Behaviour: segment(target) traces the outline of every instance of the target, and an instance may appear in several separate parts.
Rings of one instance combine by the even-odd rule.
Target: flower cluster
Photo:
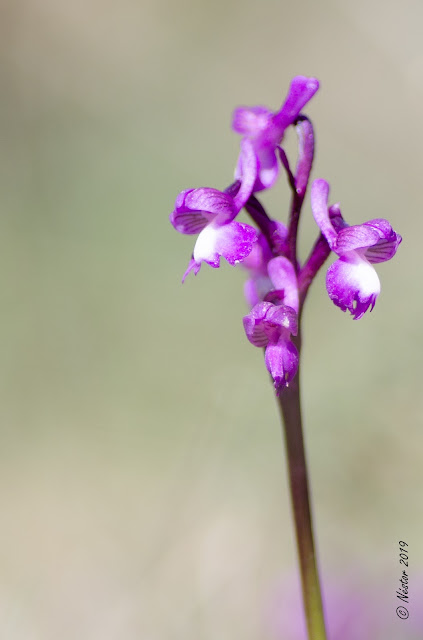
[[[278,393],[291,382],[297,372],[299,355],[294,342],[299,330],[299,318],[307,291],[317,272],[332,251],[339,257],[328,269],[326,281],[327,291],[332,301],[343,311],[349,310],[355,320],[361,318],[368,309],[372,310],[380,291],[380,283],[373,264],[388,260],[394,256],[402,239],[386,220],[379,218],[358,225],[348,226],[342,217],[339,205],[328,205],[329,185],[324,179],[315,180],[311,188],[311,206],[320,234],[308,258],[302,266],[298,261],[296,249],[299,218],[310,177],[314,153],[314,135],[311,121],[301,112],[319,88],[317,79],[298,76],[292,80],[286,99],[279,111],[273,112],[262,106],[237,108],[233,114],[232,129],[241,136],[240,152],[235,171],[235,181],[222,191],[206,187],[183,191],[177,198],[170,220],[175,229],[183,234],[198,235],[192,256],[182,281],[192,271],[197,274],[203,262],[215,268],[220,267],[220,258],[224,257],[232,266],[240,264],[249,272],[244,294],[252,310],[244,319],[244,328],[248,339],[253,345],[265,348],[265,361]],[[283,167],[292,190],[292,196],[287,226],[269,216],[255,194],[272,187]],[[298,140],[298,154],[295,171],[291,171],[288,159],[281,145],[286,131],[290,126],[296,129]],[[247,211],[256,227],[240,222],[236,218],[243,208]]]

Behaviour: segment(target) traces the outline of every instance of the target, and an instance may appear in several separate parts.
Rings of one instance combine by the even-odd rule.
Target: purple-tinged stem
[[[299,370],[296,377],[280,394],[278,401],[284,427],[284,435],[288,464],[290,490],[301,576],[303,600],[309,640],[326,640],[325,626],[320,587],[314,543],[306,460],[303,435],[300,400],[299,375]]]
[[[299,220],[313,163],[314,153],[314,136],[313,127],[310,121],[304,116],[300,116],[297,121],[296,127],[298,138],[298,157],[295,176],[295,187],[293,190],[289,219],[288,232],[288,241],[287,239],[289,253],[288,257],[291,261],[295,268],[297,268],[297,240]]]
[[[324,235],[320,234],[311,251],[309,256],[300,271],[298,278],[298,284],[300,303],[300,311],[302,309],[308,290],[315,276],[330,254],[331,250]]]
[[[290,168],[288,159],[285,152],[282,148],[283,147],[279,147],[277,148],[281,162],[286,172],[289,184],[292,190],[295,192],[296,190],[295,178]]]

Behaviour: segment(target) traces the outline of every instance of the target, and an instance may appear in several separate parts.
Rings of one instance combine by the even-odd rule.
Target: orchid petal
[[[375,219],[367,222],[365,224],[377,230],[380,237],[377,243],[373,246],[368,248],[365,254],[366,259],[373,264],[383,262],[391,259],[395,254],[403,238],[393,230],[389,222],[384,219]]]
[[[181,233],[190,235],[199,233],[212,221],[216,219],[221,224],[234,218],[237,212],[234,205],[234,201],[229,194],[210,188],[199,188],[184,191],[178,195],[175,205],[175,209],[170,216],[170,220],[175,229]]]
[[[262,347],[269,343],[276,343],[282,335],[289,337],[290,334],[296,335],[298,330],[298,321],[296,312],[291,308],[285,305],[275,305],[270,302],[260,302],[254,306],[250,313],[243,318],[244,327],[248,340],[255,346]]]
[[[268,302],[261,302],[256,304],[248,315],[243,318],[244,329],[248,340],[255,346],[259,347],[263,347],[267,345],[269,341],[269,333],[267,329],[265,321],[267,312],[273,307],[272,303]],[[278,335],[277,333],[276,338],[277,340]]]
[[[325,237],[332,250],[337,240],[337,234],[332,224],[330,217],[328,207],[329,185],[324,179],[318,179],[313,182],[311,190],[311,206],[314,218],[318,226]]]
[[[314,95],[317,91],[319,87],[319,81],[315,78],[310,78],[303,76],[295,76],[291,82],[286,99],[279,112],[274,117],[275,126],[285,129],[290,125],[294,123],[303,108]]]
[[[350,251],[372,247],[379,241],[380,237],[376,229],[373,229],[365,224],[360,225],[355,225],[344,228],[338,234],[335,245],[333,249],[338,255],[342,255]]]
[[[251,195],[256,180],[258,168],[257,158],[252,145],[251,141],[247,139],[242,139],[241,144],[242,172],[242,179],[240,187],[233,199],[233,203],[236,211],[240,211]]]
[[[380,282],[375,270],[367,260],[361,257],[358,253],[353,251],[341,257],[332,264],[327,272],[326,285],[329,296],[334,303],[344,311],[349,310],[354,319],[360,319],[369,308],[373,309],[377,298],[380,292]]]
[[[256,106],[254,107],[239,107],[234,110],[232,120],[232,128],[235,132],[253,139],[262,131],[267,127],[273,115],[271,111],[265,107],[261,106]]]
[[[201,266],[201,263],[197,263],[194,259],[193,257],[192,257],[189,263],[188,267],[185,272],[182,279],[182,283],[184,283],[187,276],[192,270],[196,276],[199,271]]]
[[[277,395],[279,395],[283,388],[288,386],[297,373],[299,360],[299,354],[294,344],[289,339],[281,338],[275,345],[274,343],[267,345],[265,353],[265,362],[268,370],[272,377]]]
[[[221,255],[232,265],[239,263],[251,252],[253,246],[257,239],[257,231],[250,226],[246,224],[234,221],[220,226],[214,223],[209,225],[200,232],[195,245],[193,254],[194,260],[198,263],[205,261],[211,266],[215,268],[219,267],[220,259]]]

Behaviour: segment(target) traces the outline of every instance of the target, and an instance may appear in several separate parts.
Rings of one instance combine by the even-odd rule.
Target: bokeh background
[[[423,569],[422,524],[423,378],[422,280],[423,6],[418,0],[220,1],[122,0],[2,0],[0,12],[1,123],[0,258],[1,301],[0,474],[0,637],[10,640],[127,640],[292,639],[272,619],[276,594],[295,589],[295,554],[282,443],[276,408],[260,351],[247,344],[240,320],[245,311],[242,272],[226,266],[180,281],[192,249],[192,238],[179,236],[167,222],[176,195],[181,189],[204,185],[224,188],[231,180],[240,140],[229,130],[232,108],[241,104],[279,107],[294,74],[316,75],[322,87],[307,109],[316,129],[317,147],[314,176],[328,178],[350,224],[374,217],[387,217],[405,239],[395,259],[377,268],[384,288],[373,313],[356,323],[332,305],[325,292],[323,272],[313,286],[304,317],[303,388],[306,433],[320,561],[326,582],[367,594],[368,612],[384,640],[423,637],[423,630],[412,636],[411,619],[418,609],[417,580]],[[410,543],[411,620],[395,617],[399,539]],[[273,215],[286,216],[289,193],[283,181],[263,200]],[[303,258],[317,233],[307,202],[301,226]],[[287,148],[293,151],[296,140],[288,135]]]

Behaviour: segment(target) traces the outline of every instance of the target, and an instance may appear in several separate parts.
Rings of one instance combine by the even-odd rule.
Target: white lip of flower
[[[361,295],[366,298],[372,295],[378,296],[381,290],[380,281],[375,269],[359,252],[355,251],[353,256],[345,256],[351,265],[349,273],[349,277],[351,280],[359,290]]]
[[[211,259],[215,256],[216,251],[215,247],[217,234],[220,229],[212,224],[209,224],[201,231],[195,244],[193,256],[196,261]]]

